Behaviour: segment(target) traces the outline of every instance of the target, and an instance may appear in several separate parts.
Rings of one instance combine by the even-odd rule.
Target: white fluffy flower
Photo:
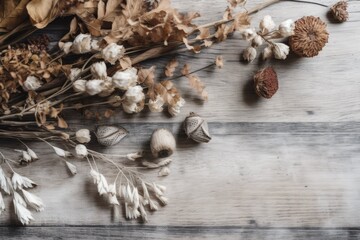
[[[81,69],[79,68],[71,68],[69,76],[69,78],[72,82],[73,81],[80,75],[81,71]]]
[[[12,177],[12,183],[14,190],[18,189],[27,188],[31,188],[36,185],[33,181],[26,177],[22,176],[15,172],[14,173]]]
[[[272,47],[270,46],[266,46],[268,47],[264,48],[263,53],[263,60],[266,60],[272,57],[273,53]]]
[[[42,199],[37,196],[23,189],[22,188],[22,192],[25,199],[29,206],[36,210],[37,211],[43,211],[44,209],[44,205]]]
[[[73,42],[72,49],[73,52],[78,54],[83,53],[87,53],[91,51],[91,35],[89,34],[79,34],[74,40]]]
[[[286,59],[288,54],[289,54],[289,46],[285,45],[287,44],[279,43],[275,43],[274,47],[273,48],[274,55],[276,59],[280,59],[282,60]]]
[[[271,32],[275,27],[276,26],[271,16],[270,15],[266,15],[261,21],[259,25],[260,28],[263,34],[265,34]]]
[[[85,158],[88,154],[88,151],[85,145],[81,144],[77,144],[75,148],[75,150],[77,157],[81,158]]]
[[[257,52],[255,48],[250,46],[251,47],[247,47],[243,52],[243,56],[244,60],[249,61],[247,62],[251,62],[256,58]]]
[[[65,54],[67,54],[71,52],[71,50],[73,43],[71,42],[68,42],[64,43],[61,49],[63,50]]]
[[[138,85],[138,86],[129,87],[124,96],[126,101],[126,102],[131,103],[138,103],[144,100],[145,98],[145,93],[144,95],[142,87]]]
[[[125,49],[122,45],[118,45],[115,43],[111,43],[105,47],[102,51],[102,58],[113,65],[114,65],[116,61],[120,59],[124,54],[125,53]]]
[[[100,50],[99,41],[96,39],[92,39],[91,42],[91,49],[94,51],[99,51]]]
[[[282,22],[279,26],[279,31],[282,37],[288,37],[293,35],[294,34],[295,24],[293,20],[292,19],[288,19],[288,20]]]
[[[42,83],[37,77],[33,76],[28,76],[23,84],[23,87],[25,91],[30,91],[30,90],[34,91],[41,87],[42,85]]]
[[[180,98],[176,103],[175,105],[171,106],[169,104],[168,111],[172,116],[175,116],[179,114],[181,109],[181,107],[183,107],[185,103],[185,100],[182,98]]]
[[[257,37],[256,30],[254,28],[248,28],[244,30],[241,33],[244,40],[251,41],[256,35]]]
[[[163,111],[163,107],[165,102],[163,98],[159,95],[157,95],[155,100],[150,99],[148,105],[149,108],[151,112],[161,112]]]
[[[256,35],[252,40],[252,45],[253,47],[257,47],[261,45],[262,45],[263,41],[262,37],[260,35]]]
[[[104,87],[104,80],[94,79],[96,80],[90,80],[86,82],[86,92],[90,95],[95,95],[100,93],[104,90],[103,85]]]
[[[101,61],[103,62],[97,62],[91,65],[91,71],[93,78],[98,79],[100,79],[105,80],[107,77],[107,68],[105,62]]]
[[[76,136],[76,140],[81,143],[86,143],[90,142],[91,138],[90,131],[87,129],[81,129],[77,131],[75,135]]]
[[[112,80],[115,87],[121,90],[126,90],[130,87],[131,87],[135,86],[138,78],[137,73],[137,69],[135,68],[130,68],[123,71],[118,71],[112,76]]]
[[[115,90],[112,80],[109,76],[104,82],[104,84],[103,84],[101,93],[99,93],[99,96],[102,97],[107,97],[111,95]]]
[[[86,86],[87,80],[76,80],[73,84],[73,88],[75,92],[77,92],[82,93],[86,91]]]
[[[25,200],[16,192],[14,192],[13,199],[14,206],[15,212],[20,222],[24,225],[25,225],[29,224],[31,220],[34,220],[31,213],[26,207],[27,206]]]
[[[143,105],[136,103],[132,103],[124,102],[122,105],[123,109],[125,112],[130,114],[134,113],[138,113],[142,111],[143,109]]]

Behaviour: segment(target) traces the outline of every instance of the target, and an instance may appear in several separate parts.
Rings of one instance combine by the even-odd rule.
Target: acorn
[[[115,145],[121,141],[128,133],[128,132],[125,128],[113,126],[103,125],[105,126],[99,126],[96,131],[96,135],[98,143],[104,146],[111,146]]]
[[[172,155],[175,150],[176,146],[176,142],[174,136],[169,130],[161,128],[163,129],[158,129],[154,131],[151,137],[150,145],[151,151],[154,157],[164,158],[169,156]]]
[[[211,139],[211,137],[209,131],[207,122],[202,118],[200,116],[193,112],[191,112],[184,122],[184,129],[187,136],[197,142],[202,143],[208,143]]]

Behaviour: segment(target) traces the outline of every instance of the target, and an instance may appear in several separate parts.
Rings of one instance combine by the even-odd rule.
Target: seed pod
[[[120,142],[128,133],[129,132],[125,129],[121,127],[112,126],[108,126],[104,125],[106,126],[99,126],[96,131],[96,135],[98,143],[105,146],[112,146]]]
[[[153,132],[153,133],[151,137],[150,148],[151,146],[151,151],[154,157],[158,157],[162,158],[167,157],[173,154],[174,150],[175,152],[176,144],[175,139],[173,135],[169,130],[165,129],[158,129]]]
[[[195,113],[191,112],[184,122],[184,129],[187,136],[197,142],[202,143],[208,143],[211,139],[210,132],[209,134],[208,126],[207,122],[198,115]]]

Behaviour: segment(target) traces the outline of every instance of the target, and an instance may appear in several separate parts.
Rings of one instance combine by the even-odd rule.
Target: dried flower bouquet
[[[153,133],[151,147],[155,160],[145,160],[142,152],[132,153],[122,156],[110,156],[88,149],[85,145],[92,140],[89,129],[81,129],[75,132],[67,131],[66,110],[82,110],[86,117],[111,117],[116,110],[120,109],[129,114],[139,113],[146,108],[152,112],[168,111],[171,116],[177,116],[185,102],[173,80],[182,77],[187,78],[191,87],[196,90],[200,98],[206,101],[208,97],[205,85],[195,73],[204,69],[215,66],[222,68],[223,58],[218,56],[204,68],[191,70],[189,64],[184,64],[178,77],[174,74],[180,63],[174,58],[165,66],[164,77],[160,82],[156,76],[155,66],[143,69],[139,64],[147,60],[186,50],[196,53],[226,39],[234,32],[240,32],[243,39],[250,43],[243,53],[243,60],[252,62],[261,47],[264,61],[271,58],[285,60],[291,50],[301,57],[314,57],[321,51],[328,39],[326,25],[320,18],[309,16],[295,21],[288,19],[276,25],[270,16],[264,16],[257,29],[252,27],[250,15],[281,0],[268,0],[252,9],[245,9],[246,0],[231,0],[221,19],[198,27],[192,20],[200,16],[197,12],[181,13],[172,7],[169,0],[64,0],[13,0],[0,2],[0,63],[0,137],[12,139],[22,144],[17,150],[21,156],[20,164],[28,164],[40,158],[25,142],[31,140],[42,141],[60,157],[72,174],[76,174],[77,168],[69,159],[73,157],[86,160],[90,167],[90,173],[100,195],[106,196],[110,205],[125,205],[125,216],[130,219],[140,218],[147,222],[147,211],[158,210],[158,204],[166,205],[168,200],[164,195],[166,187],[145,180],[140,173],[112,159],[116,157],[138,162],[146,168],[161,168],[159,175],[166,176],[171,172],[166,166],[172,161],[167,156],[174,152],[176,143],[170,131],[161,129]],[[33,218],[29,208],[39,211],[45,209],[41,199],[25,189],[37,186],[32,180],[18,173],[14,166],[20,163],[0,153],[0,213],[5,210],[2,192],[12,196],[15,212],[21,224],[28,224]],[[55,19],[64,16],[73,16],[69,32],[59,40],[57,51],[48,51],[49,40],[45,37],[23,40],[39,28],[44,28]],[[255,92],[268,99],[278,90],[278,79],[275,71],[270,67],[258,72],[255,78]],[[187,136],[199,142],[209,142],[211,138],[205,121],[192,112],[185,122]],[[100,145],[111,146],[117,144],[128,133],[124,128],[112,126],[101,126],[96,131],[96,137]],[[340,23],[347,20],[346,2],[342,1],[331,7],[331,13]],[[96,166],[102,162],[113,165],[118,172],[111,184]],[[59,143],[73,149],[73,154],[59,147]],[[91,111],[94,106],[106,109],[101,113]],[[289,45],[283,42],[289,38]]]

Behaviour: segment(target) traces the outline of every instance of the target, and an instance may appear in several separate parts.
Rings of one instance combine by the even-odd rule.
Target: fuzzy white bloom
[[[52,147],[53,149],[58,156],[63,157],[69,157],[73,155],[69,152],[57,147],[53,146]]]
[[[67,54],[71,52],[71,47],[72,49],[73,43],[71,42],[67,42],[65,43],[64,43],[61,49],[63,50],[65,54]]]
[[[22,188],[22,192],[25,199],[28,205],[34,209],[39,212],[44,210],[44,205],[42,199],[37,196],[23,189]]]
[[[91,51],[91,35],[89,34],[79,34],[74,40],[73,42],[72,49],[73,52],[79,54],[83,53],[87,53]]]
[[[88,129],[81,129],[77,131],[75,135],[76,139],[79,143],[87,143],[91,141],[91,137],[90,132]]]
[[[36,186],[36,182],[35,184],[33,181],[26,177],[22,176],[15,172],[14,171],[12,178],[12,183],[14,190],[18,189],[27,188],[33,188],[31,187]]]
[[[155,100],[150,99],[148,105],[149,108],[151,112],[161,112],[163,111],[163,107],[165,103],[164,99],[159,95],[157,95]]]
[[[28,156],[29,154],[32,160],[37,160],[38,158],[37,154],[32,150],[32,149],[28,148],[27,149]]]
[[[114,65],[116,61],[120,59],[124,55],[125,51],[125,49],[122,45],[118,45],[115,43],[111,43],[105,47],[102,51],[102,58],[106,61]]]
[[[244,40],[249,41],[250,41],[257,36],[256,30],[253,28],[248,28],[244,30],[241,33]]]
[[[76,80],[73,84],[73,88],[75,92],[82,93],[86,91],[86,86],[87,80]]]
[[[112,80],[110,77],[107,77],[106,81],[105,79],[104,81],[103,88],[101,92],[101,93],[97,94],[101,97],[107,97],[111,95],[115,90]]]
[[[95,95],[101,93],[104,89],[104,80],[94,79],[96,80],[90,80],[86,82],[86,92],[90,95]]]
[[[77,157],[81,158],[85,158],[88,154],[88,152],[86,146],[82,144],[77,144],[75,148],[75,150]]]
[[[141,215],[138,209],[140,204],[140,199],[137,188],[132,188],[128,185],[126,186],[122,186],[122,195],[124,199],[125,203],[125,206],[126,218],[131,219],[135,219],[139,217]]]
[[[122,105],[124,112],[131,114],[135,113],[139,113],[143,108],[138,106],[138,104],[136,103],[130,103],[124,102]]]
[[[257,47],[261,45],[262,45],[263,41],[262,37],[260,35],[256,35],[252,40],[252,45],[253,47]]]
[[[4,210],[5,212],[5,205],[1,192],[0,193],[0,216]]]
[[[75,165],[67,161],[65,161],[66,165],[71,173],[74,175],[77,174],[77,169]]]
[[[243,52],[243,56],[244,60],[249,61],[247,62],[251,62],[256,58],[257,52],[255,48],[250,46],[251,47],[247,47]]]
[[[261,21],[259,25],[260,28],[263,34],[265,34],[271,32],[275,27],[276,26],[271,16],[270,15],[266,15]]]
[[[126,155],[127,159],[133,161],[134,161],[139,158],[142,158],[144,153],[141,151],[139,152],[131,153]]]
[[[99,41],[96,39],[92,39],[91,42],[91,49],[94,51],[100,51]]]
[[[139,86],[130,87],[126,92],[124,96],[126,101],[129,103],[138,103],[144,100],[145,98],[145,94],[143,93],[143,89],[142,87],[138,85]]]
[[[179,114],[181,109],[185,104],[185,100],[182,98],[180,98],[176,103],[175,105],[171,106],[169,104],[168,111],[172,116],[175,116]]]
[[[121,90],[128,90],[130,86],[131,87],[135,86],[138,78],[137,71],[137,69],[132,67],[132,68],[127,69],[124,71],[118,71],[112,76],[112,80],[115,87]]]
[[[23,87],[25,91],[30,91],[30,90],[34,91],[41,87],[42,85],[42,83],[37,77],[33,76],[28,76],[23,84]]]
[[[295,24],[293,20],[291,19],[290,19],[283,21],[279,26],[279,31],[282,37],[288,37],[293,35],[294,34]]]
[[[266,60],[272,57],[273,55],[273,51],[271,46],[266,46],[268,47],[264,48],[263,53],[263,60]]]
[[[91,68],[90,68],[93,78],[98,79],[106,80],[107,78],[107,69],[106,65],[104,61],[100,62],[97,62],[91,65]]]
[[[108,184],[105,177],[101,174],[93,169],[90,172],[91,175],[94,181],[94,184],[97,184],[97,187],[99,195],[102,195],[107,193],[108,191]]]
[[[69,78],[72,82],[73,81],[80,75],[81,72],[81,69],[79,68],[71,68],[70,71]]]
[[[14,192],[13,200],[15,212],[20,222],[24,225],[25,225],[29,224],[31,220],[34,220],[31,213],[26,207],[27,206],[25,200],[16,192]]]
[[[7,183],[7,180],[4,172],[2,168],[1,167],[0,165],[0,189],[2,189],[5,193],[10,194],[10,189]]]
[[[274,47],[273,48],[274,55],[276,59],[280,59],[282,60],[286,59],[288,54],[289,54],[289,46],[285,44],[281,43],[275,43]]]

